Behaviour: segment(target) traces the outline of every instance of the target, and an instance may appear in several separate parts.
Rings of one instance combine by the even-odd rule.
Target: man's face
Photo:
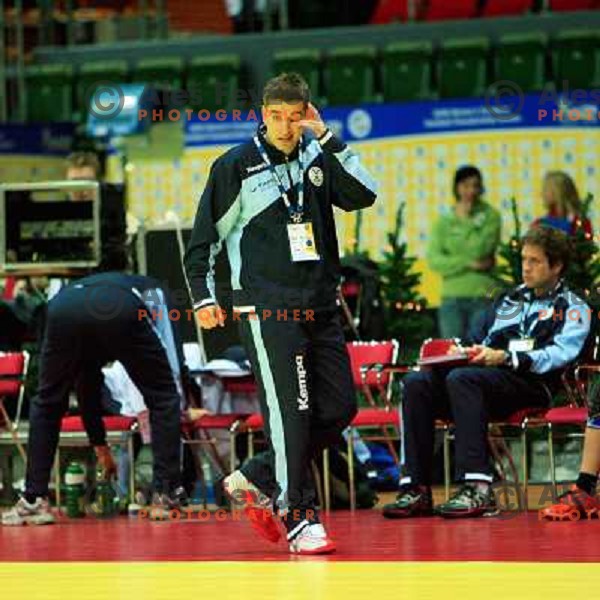
[[[97,175],[94,168],[90,166],[83,166],[79,167],[71,166],[67,168],[66,178],[71,181],[97,181]],[[79,191],[74,191],[69,194],[70,199],[74,201],[80,201],[91,200],[93,196],[92,190],[81,190]]]
[[[286,154],[290,154],[294,150],[300,139],[302,134],[302,128],[299,123],[306,115],[306,107],[303,101],[293,103],[281,102],[275,102],[262,106],[262,116],[267,129],[266,139],[276,148]]]
[[[539,246],[527,244],[522,248],[522,265],[523,281],[527,287],[535,289],[549,289],[555,286],[559,279],[562,267],[561,262],[551,267],[543,249]]]

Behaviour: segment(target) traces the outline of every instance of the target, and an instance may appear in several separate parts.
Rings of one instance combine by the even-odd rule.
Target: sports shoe
[[[168,494],[163,492],[154,492],[149,507],[149,516],[150,520],[163,520],[168,519],[171,512],[178,510],[188,505],[188,496],[183,486],[179,486]]]
[[[291,553],[302,555],[312,555],[329,554],[335,552],[336,548],[335,543],[328,537],[323,525],[319,523],[311,524],[307,523],[293,539],[289,541],[289,548]]]
[[[394,519],[417,517],[428,517],[433,515],[433,506],[431,488],[423,489],[414,485],[402,485],[395,502],[384,505],[382,513],[385,518]]]
[[[574,485],[569,490],[558,497],[558,503],[546,508],[539,510],[539,517],[542,520],[555,521],[576,521],[585,519],[598,518],[600,510],[600,504],[597,499]]]
[[[247,506],[258,506],[262,508],[270,508],[272,504],[271,499],[249,480],[245,476],[240,470],[236,470],[223,480],[223,489],[230,499],[233,507],[241,508]]]
[[[35,502],[31,504],[27,502],[25,498],[21,497],[13,508],[6,512],[2,513],[2,525],[9,526],[34,525],[45,525],[55,523],[55,518],[50,510],[48,500],[40,497],[36,498]]]
[[[476,485],[464,483],[448,501],[438,506],[435,513],[445,518],[467,518],[499,515],[499,511],[496,504],[493,490],[490,485],[485,492],[480,490]]]
[[[252,528],[262,537],[272,543],[278,542],[282,535],[271,508],[271,499],[257,488],[251,481],[247,479],[241,471],[236,470],[223,480],[223,489],[231,500],[233,510],[242,509]]]

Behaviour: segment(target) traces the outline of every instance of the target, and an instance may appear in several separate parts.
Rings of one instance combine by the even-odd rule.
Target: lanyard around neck
[[[298,201],[296,207],[292,206],[289,199],[288,192],[285,188],[272,163],[269,158],[265,149],[258,136],[254,136],[254,142],[263,160],[269,168],[271,175],[276,183],[285,205],[288,211],[290,218],[293,223],[301,223],[303,218],[304,198],[303,188],[304,180],[303,149],[302,138],[299,143],[298,160],[300,175],[298,185]],[[290,173],[290,191],[294,187],[291,175]]]

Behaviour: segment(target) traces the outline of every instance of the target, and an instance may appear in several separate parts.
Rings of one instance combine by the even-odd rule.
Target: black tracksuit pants
[[[538,380],[515,373],[506,368],[482,367],[459,367],[451,370],[435,368],[412,373],[404,378],[401,410],[402,444],[402,473],[401,484],[431,485],[435,419],[451,419],[455,425],[455,445],[456,481],[492,481],[492,472],[489,460],[487,438],[489,421],[501,419],[522,408],[529,407],[544,407],[549,405],[550,397],[546,387]]]
[[[95,446],[105,444],[105,433],[102,421],[101,388],[103,377],[101,369],[108,361],[119,360],[142,394],[150,412],[154,461],[154,486],[159,491],[169,492],[180,483],[180,397],[166,352],[149,319],[140,319],[138,310],[146,307],[140,299],[129,290],[112,286],[103,294],[99,285],[92,293],[88,287],[70,287],[63,290],[49,303],[45,339],[41,350],[38,394],[33,398],[31,407],[26,482],[26,494],[34,496],[47,496],[50,473],[58,441],[61,420],[68,407],[68,398],[71,388],[76,390],[82,417],[90,442]]]
[[[259,384],[261,407],[270,444],[268,450],[256,456],[242,467],[243,474],[272,499],[280,511],[288,511],[286,522],[291,531],[294,525],[289,516],[298,515],[302,521],[307,510],[313,510],[315,505],[315,492],[309,468],[311,458],[330,445],[340,440],[342,431],[347,427],[356,413],[356,401],[349,360],[338,312],[314,313],[314,320],[293,320],[293,312],[288,310],[288,319],[277,320],[275,310],[271,318],[262,318],[259,311],[253,320],[248,314],[241,317],[241,335]]]

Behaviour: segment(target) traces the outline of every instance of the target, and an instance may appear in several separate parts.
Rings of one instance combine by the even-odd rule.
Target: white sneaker
[[[21,497],[14,507],[8,511],[2,513],[2,525],[7,526],[36,525],[45,525],[55,523],[55,518],[50,510],[48,500],[38,497],[33,504],[28,503],[24,497]]]
[[[289,543],[290,552],[302,555],[310,555],[327,554],[335,552],[336,548],[335,543],[328,537],[323,525],[319,523],[306,525]]]
[[[233,508],[253,506],[269,509],[272,503],[270,498],[262,492],[250,481],[246,478],[240,470],[236,470],[224,479],[223,484],[224,490],[230,498],[232,503]]]

